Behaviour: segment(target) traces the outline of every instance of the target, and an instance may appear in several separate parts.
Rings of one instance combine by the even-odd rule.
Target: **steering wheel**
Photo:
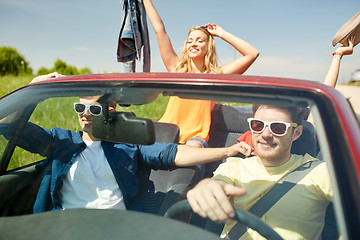
[[[249,212],[242,210],[238,208],[234,207],[235,212],[235,216],[233,219],[237,221],[240,224],[242,224],[256,231],[261,235],[267,239],[270,240],[282,240],[284,239],[277,234],[270,226],[255,215]],[[171,218],[173,218],[182,213],[188,212],[192,210],[188,201],[187,200],[183,200],[179,202],[178,202],[170,207],[166,213],[165,216]]]

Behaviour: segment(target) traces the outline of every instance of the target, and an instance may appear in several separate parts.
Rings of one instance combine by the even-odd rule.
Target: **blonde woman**
[[[156,34],[161,56],[164,64],[168,72],[191,73],[213,73],[236,74],[241,74],[245,72],[257,58],[259,54],[258,50],[248,43],[226,31],[216,24],[207,24],[202,27],[193,27],[189,32],[185,42],[184,47],[179,56],[175,53],[170,39],[165,29],[165,25],[150,0],[143,0],[146,12]],[[177,97],[171,97],[168,103],[165,113],[159,121],[177,124],[180,128],[180,143],[184,143],[198,147],[207,147],[207,143],[211,120],[211,111],[216,103],[212,101],[185,99],[181,99]],[[214,37],[218,37],[225,41],[234,47],[243,56],[230,63],[219,67],[217,62]]]

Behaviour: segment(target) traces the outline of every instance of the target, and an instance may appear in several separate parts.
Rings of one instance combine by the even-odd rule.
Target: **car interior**
[[[139,180],[141,187],[139,195],[145,212],[157,215],[164,216],[168,209],[175,203],[186,198],[186,192],[190,189],[203,177],[211,177],[213,172],[222,161],[205,165],[205,176],[200,176],[199,171],[197,167],[162,169],[154,169],[144,165],[140,165],[139,170]],[[0,199],[0,216],[12,216],[23,215],[32,213],[32,209],[42,177],[41,170],[41,162],[37,162],[13,171],[9,171],[4,175],[0,177],[0,192],[2,196]],[[237,139],[249,129],[247,118],[252,116],[250,105],[240,106],[233,106],[219,102],[215,106],[212,112],[211,129],[209,135],[209,147],[226,147],[237,143]],[[301,137],[295,141],[291,151],[296,154],[303,154],[308,153],[313,156],[317,156],[319,152],[319,148],[315,131],[314,125],[307,120],[308,113],[303,121],[304,131]],[[166,143],[167,142],[178,143],[179,129],[176,125],[153,121],[155,137],[154,141]],[[214,223],[209,220],[205,220],[193,213],[189,213],[179,217],[180,220],[213,232],[219,234],[223,226]],[[331,229],[337,229],[333,211],[329,206],[329,225]],[[332,233],[332,236],[324,235],[322,239],[334,239],[338,237],[338,233]],[[8,145],[12,145],[10,139]]]

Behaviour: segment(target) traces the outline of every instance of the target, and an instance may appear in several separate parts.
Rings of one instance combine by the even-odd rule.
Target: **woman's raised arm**
[[[152,1],[150,0],[143,0],[144,5],[146,12],[151,24],[153,27],[156,34],[161,56],[165,66],[167,68],[168,72],[175,72],[175,69],[177,61],[177,55],[174,50],[170,39],[166,31],[165,26],[161,18],[153,5]]]
[[[257,58],[259,55],[259,51],[254,47],[250,44],[242,39],[226,31],[222,28],[216,24],[206,24],[207,29],[211,35],[219,37],[234,47],[237,51],[243,55],[243,56],[237,59],[231,63],[222,66],[222,72],[226,74],[241,74],[245,72]]]

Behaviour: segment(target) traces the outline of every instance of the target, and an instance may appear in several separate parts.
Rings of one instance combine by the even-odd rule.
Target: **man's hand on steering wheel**
[[[202,217],[206,218],[206,217],[210,218],[213,222],[225,222],[229,219],[234,218],[235,214],[231,203],[228,196],[241,196],[246,194],[246,190],[226,183],[222,181],[208,178],[201,181],[191,190],[187,194],[187,198],[192,209],[196,213]]]

